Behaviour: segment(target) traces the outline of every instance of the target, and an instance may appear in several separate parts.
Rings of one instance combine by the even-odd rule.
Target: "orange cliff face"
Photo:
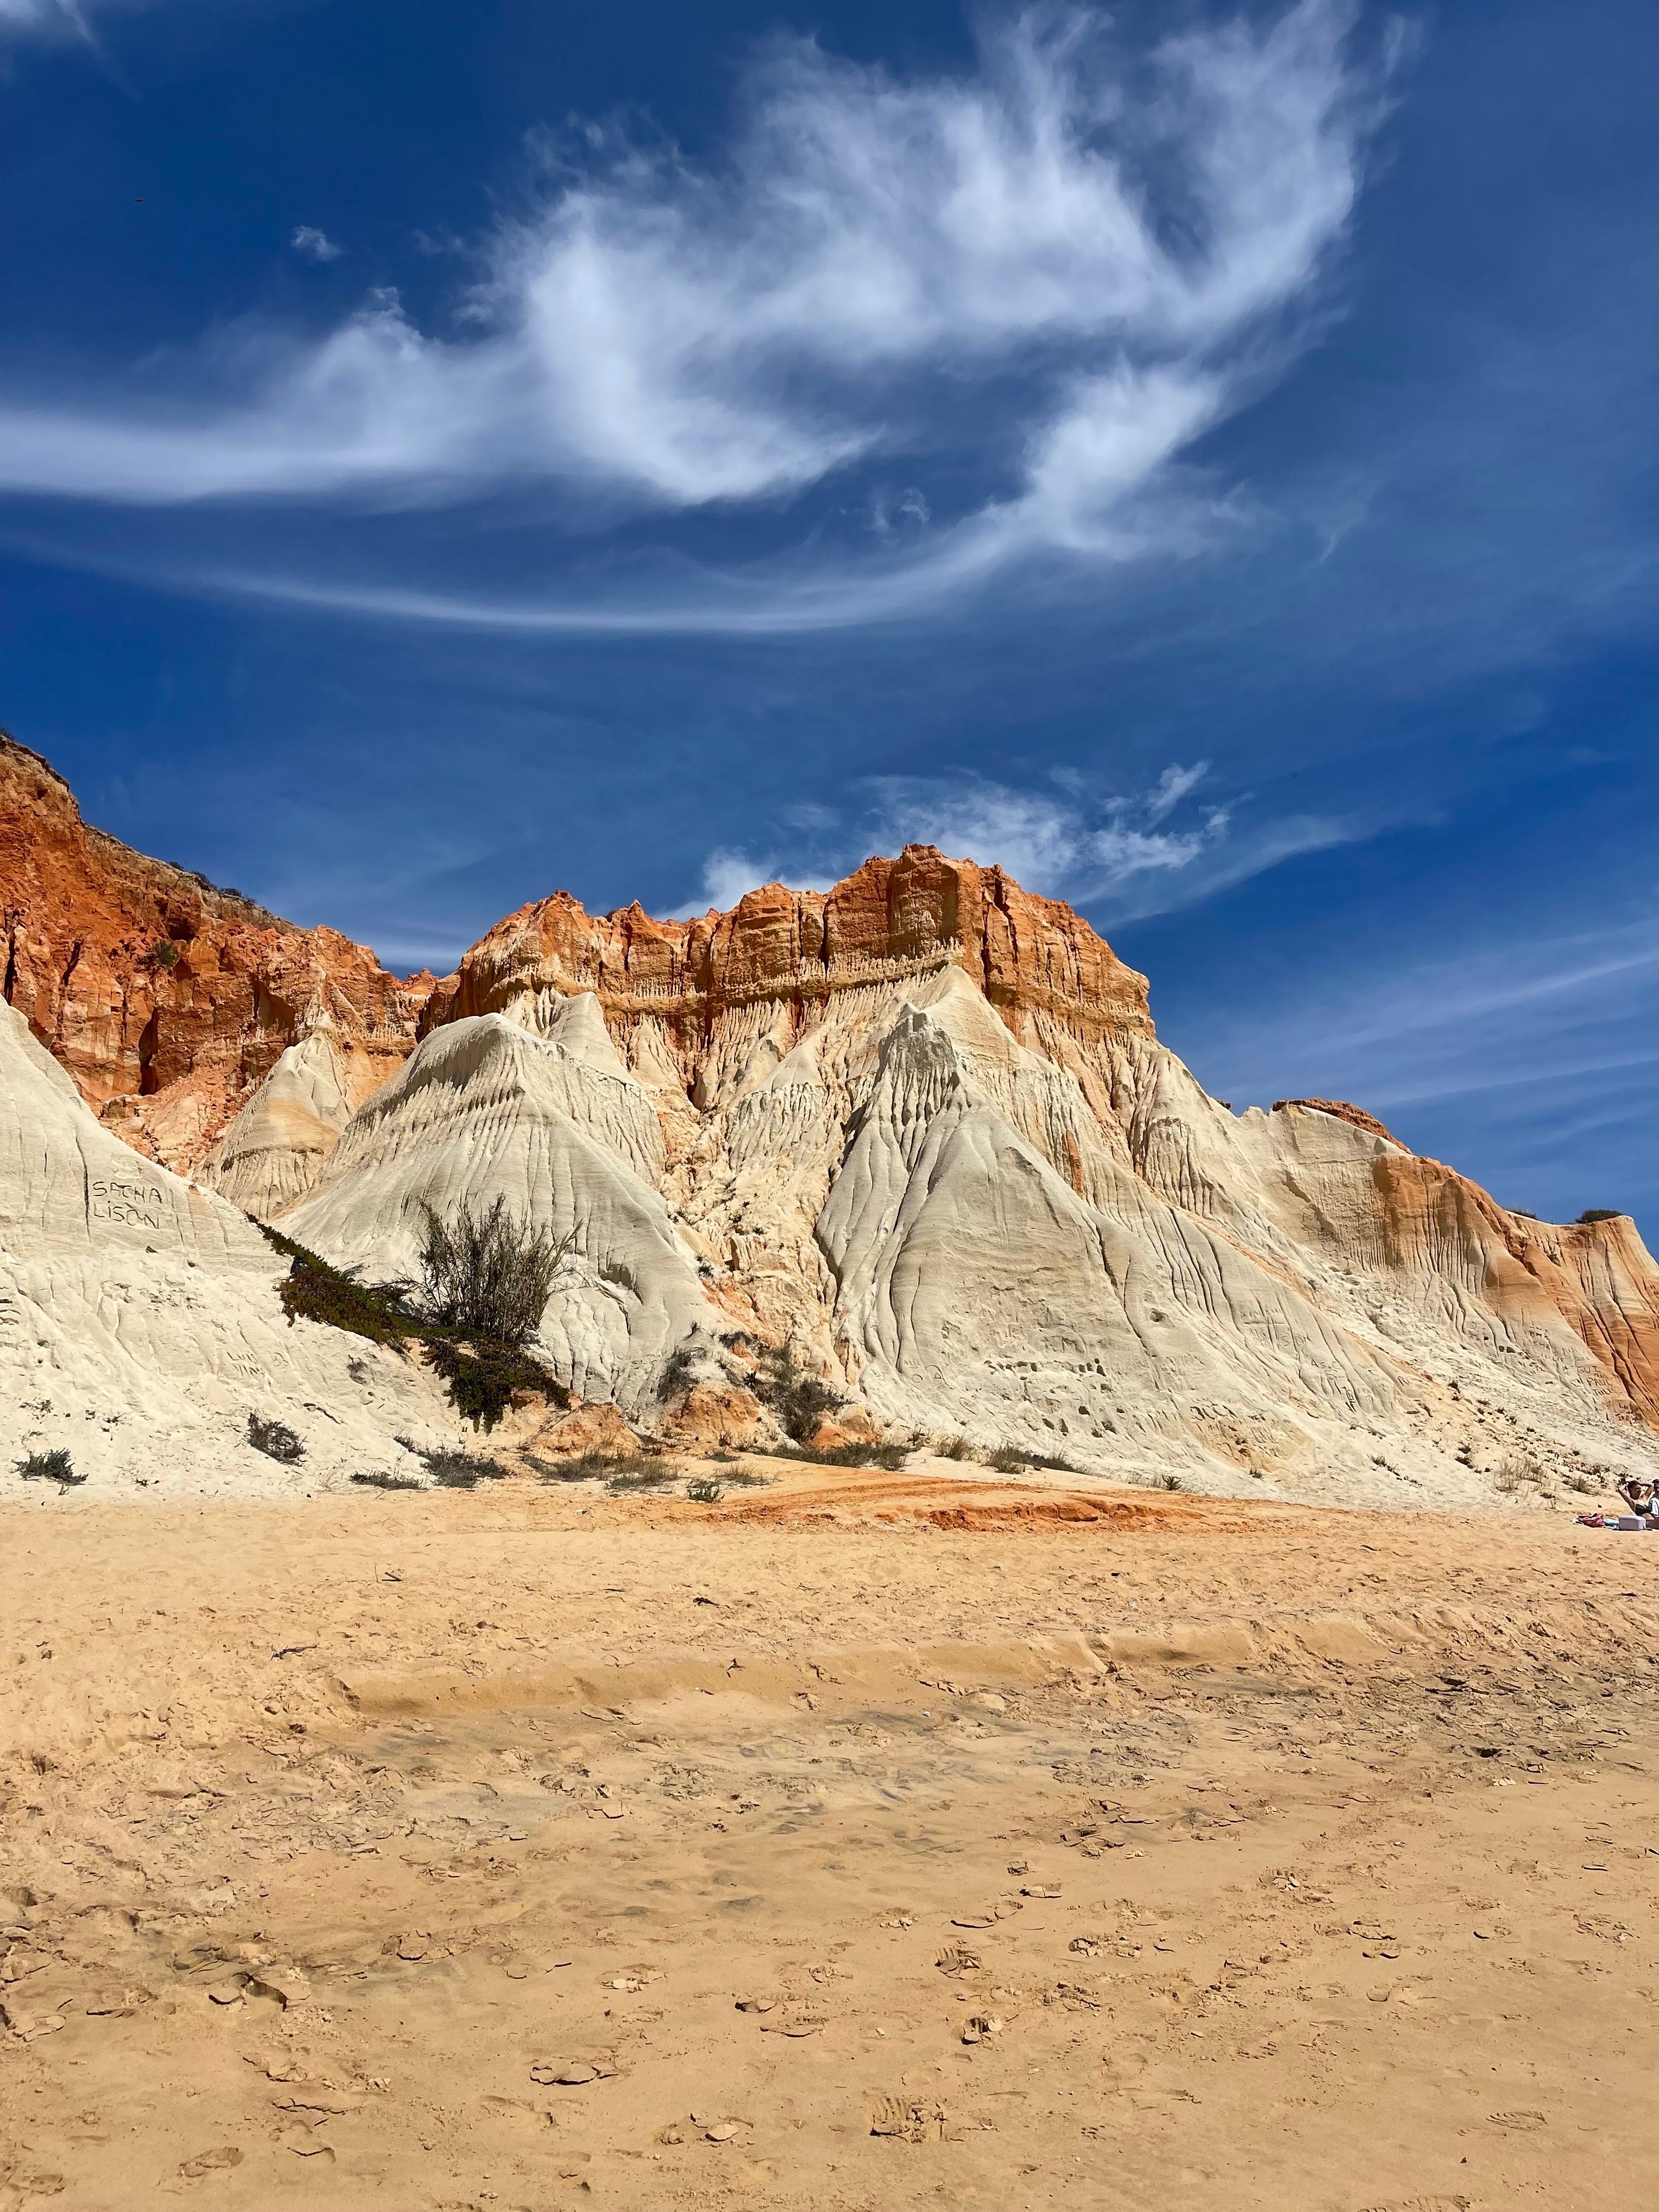
[[[763,1000],[821,1000],[841,990],[955,964],[963,967],[1014,1030],[1030,1011],[1054,1012],[1083,1034],[1151,1033],[1146,979],[1128,968],[1069,906],[1028,893],[1001,871],[946,858],[933,847],[908,845],[897,859],[874,858],[827,892],[792,890],[775,883],[748,893],[732,911],[683,921],[655,921],[636,905],[596,917],[562,890],[504,919],[464,957],[453,984],[435,990],[422,1019],[422,1031],[459,1017],[501,1011],[526,994],[593,992],[613,1024],[640,1015],[659,1019],[691,1051],[726,1011]]]
[[[368,1095],[408,1055],[434,979],[425,973],[402,981],[382,969],[371,951],[330,929],[304,930],[188,871],[148,858],[84,823],[69,786],[42,758],[0,732],[0,951],[5,995],[117,1135],[179,1171],[192,1170],[283,1050],[313,1029],[331,1024],[354,1099]]]

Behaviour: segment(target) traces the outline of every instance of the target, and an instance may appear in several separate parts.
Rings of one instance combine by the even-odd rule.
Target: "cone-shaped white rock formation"
[[[286,1269],[252,1223],[228,1202],[137,1157],[99,1125],[65,1074],[11,1008],[0,1002],[0,1488],[16,1489],[18,1459],[65,1448],[77,1473],[96,1479],[96,1493],[141,1481],[153,1491],[294,1494],[409,1460],[393,1440],[400,1431],[418,1443],[454,1441],[461,1433],[439,1386],[410,1359],[307,1321],[288,1322],[276,1289]],[[287,1425],[305,1445],[304,1459],[284,1466],[251,1447],[248,1414]]]
[[[200,1179],[248,1213],[265,1220],[295,1203],[319,1178],[350,1115],[345,1070],[331,1027],[324,1025],[283,1052],[271,1072],[203,1164]]]
[[[653,1184],[664,1172],[663,1139],[647,1095],[620,1064],[595,1000],[568,1001],[546,1036],[534,1036],[498,1015],[460,1020],[425,1038],[404,1068],[352,1118],[315,1190],[283,1221],[285,1231],[338,1263],[366,1264],[379,1275],[412,1275],[428,1208],[446,1216],[462,1205],[484,1209],[501,1196],[514,1216],[577,1237],[544,1319],[542,1342],[556,1366],[584,1397],[615,1397],[631,1408],[653,1401],[656,1381],[669,1354],[700,1322],[719,1323],[700,1285],[696,1260]]]

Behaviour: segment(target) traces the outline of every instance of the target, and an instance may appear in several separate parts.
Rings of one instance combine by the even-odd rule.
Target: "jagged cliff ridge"
[[[665,1043],[700,1105],[709,1105],[731,1072],[709,1066],[710,1044],[736,1041],[731,1018],[747,1006],[763,1012],[736,1030],[768,1036],[780,1003],[799,1009],[799,1024],[840,994],[889,981],[915,980],[957,965],[1012,1024],[1040,1012],[1088,1036],[1109,1030],[1150,1033],[1146,979],[1127,967],[1068,906],[1030,895],[1001,871],[946,860],[933,847],[909,847],[897,860],[876,858],[826,893],[793,891],[774,883],[748,894],[732,911],[680,922],[657,922],[636,903],[610,916],[592,916],[566,891],[508,915],[465,956],[455,978],[435,989],[422,1022],[422,1033],[447,1021],[593,992],[611,1024],[627,1036],[651,1029],[659,1053]]]
[[[420,1206],[495,1196],[578,1234],[582,1253],[548,1308],[547,1348],[580,1391],[617,1396],[638,1419],[673,1419],[657,1395],[671,1355],[695,1356],[698,1389],[729,1394],[746,1376],[728,1341],[793,1340],[877,1418],[1066,1455],[1098,1470],[1378,1498],[1490,1495],[1492,1460],[1543,1449],[1571,1465],[1643,1448],[1631,1425],[1655,1419],[1659,1279],[1628,1218],[1555,1228],[1510,1214],[1449,1168],[1416,1158],[1364,1109],[1321,1099],[1234,1116],[1157,1042],[1139,977],[1065,906],[1031,896],[999,872],[914,847],[818,896],[765,886],[726,915],[659,924],[635,908],[594,918],[562,893],[498,924],[428,1002],[415,1058],[357,1116],[286,1228],[337,1257],[381,1268],[406,1264]]]
[[[1510,1213],[1454,1170],[1414,1156],[1362,1108],[1311,1099],[1234,1115],[1157,1041],[1145,986],[1077,915],[970,862],[914,846],[819,895],[764,886],[726,915],[659,924],[635,908],[595,918],[562,892],[499,923],[425,1002],[418,1048],[359,1103],[342,1080],[336,1033],[319,1024],[291,1043],[199,1166],[202,1179],[339,1261],[393,1275],[410,1264],[423,1207],[495,1199],[578,1240],[542,1325],[545,1354],[585,1398],[614,1398],[638,1425],[736,1437],[767,1432],[753,1390],[765,1346],[790,1342],[869,1419],[1066,1455],[1083,1469],[1214,1488],[1398,1504],[1490,1499],[1498,1461],[1540,1454],[1559,1471],[1647,1463],[1659,1414],[1659,1275],[1627,1218],[1555,1227]]]
[[[386,973],[367,949],[329,929],[304,930],[180,867],[148,858],[83,822],[69,785],[42,758],[0,732],[0,944],[4,997],[73,1078],[84,1100],[131,1146],[177,1170],[193,1171],[287,1048],[310,1036],[323,1039],[313,1056],[337,1066],[346,1112],[407,1057],[433,978],[423,975],[402,981]]]

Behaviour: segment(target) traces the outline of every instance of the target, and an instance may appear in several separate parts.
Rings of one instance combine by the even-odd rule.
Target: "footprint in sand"
[[[590,2059],[553,2062],[534,2065],[529,2069],[532,2081],[542,2086],[584,2086],[599,2080],[614,2077],[620,2070],[609,2055]]]
[[[178,2170],[181,2178],[192,2180],[205,2178],[213,2173],[234,2168],[242,2162],[243,2152],[231,2144],[203,2152],[182,2162]]]
[[[890,2095],[872,2097],[868,2106],[868,2124],[870,2135],[916,2143],[942,2137],[947,2118],[944,2106],[937,2102]]]
[[[1364,2208],[1364,2212],[1470,2212],[1474,2202],[1468,2195],[1461,2194],[1420,2196],[1406,2200],[1395,2200]]]

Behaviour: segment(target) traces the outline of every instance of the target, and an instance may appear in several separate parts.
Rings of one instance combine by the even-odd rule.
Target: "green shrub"
[[[661,1490],[674,1480],[672,1468],[635,1455],[612,1458],[609,1461],[606,1488],[612,1495]]]
[[[1620,1209],[1590,1208],[1583,1211],[1577,1218],[1577,1225],[1584,1225],[1622,1218]]]
[[[511,1470],[493,1458],[447,1447],[424,1449],[420,1452],[428,1474],[440,1486],[472,1490],[481,1480],[503,1480]]]
[[[445,1336],[428,1333],[422,1340],[430,1364],[446,1380],[449,1397],[459,1413],[489,1433],[508,1408],[515,1392],[536,1392],[560,1407],[568,1406],[570,1395],[543,1364],[519,1347],[484,1339],[464,1344]]]
[[[406,1305],[412,1285],[406,1283],[363,1284],[354,1269],[340,1269],[268,1224],[258,1224],[269,1243],[290,1261],[290,1272],[278,1292],[290,1322],[301,1316],[386,1345],[420,1344],[447,1385],[451,1401],[462,1414],[487,1432],[494,1429],[518,1391],[537,1392],[561,1408],[568,1405],[569,1393],[544,1365],[520,1346],[418,1317]]]
[[[659,1401],[665,1402],[691,1385],[697,1364],[696,1355],[690,1346],[683,1344],[676,1347],[665,1364],[658,1382],[656,1394]]]
[[[353,1484],[392,1492],[420,1492],[426,1486],[416,1479],[380,1471],[354,1472],[349,1479]]]
[[[1166,1492],[1179,1492],[1184,1487],[1182,1480],[1177,1474],[1167,1474],[1161,1478],[1160,1486]]]
[[[702,1504],[714,1504],[719,1502],[724,1493],[721,1483],[708,1478],[699,1478],[688,1484],[685,1494],[690,1500]]]
[[[823,1418],[845,1405],[845,1398],[812,1371],[800,1365],[793,1342],[762,1349],[751,1385],[757,1396],[775,1413],[784,1431],[795,1443],[805,1443],[815,1433]]]
[[[62,1488],[81,1486],[88,1480],[87,1474],[74,1471],[70,1453],[66,1449],[58,1448],[51,1450],[33,1452],[14,1463],[24,1480],[50,1480]]]
[[[501,1195],[487,1209],[477,1212],[464,1203],[446,1220],[429,1206],[424,1207],[426,1231],[419,1260],[421,1305],[427,1317],[444,1327],[520,1348],[538,1329],[557,1270],[575,1240],[574,1230],[562,1240],[510,1214]]]
[[[305,1456],[305,1445],[297,1434],[284,1424],[250,1412],[247,1418],[247,1440],[252,1448],[283,1464],[295,1464]]]
[[[397,1344],[420,1335],[420,1325],[406,1310],[404,1302],[409,1285],[401,1284],[365,1285],[358,1281],[356,1268],[342,1270],[267,1224],[257,1223],[270,1245],[291,1261],[289,1275],[279,1287],[279,1297],[290,1322],[301,1316],[383,1344]]]
[[[975,1459],[995,1471],[1010,1474],[1042,1470],[1075,1473],[1079,1471],[1065,1455],[1032,1450],[1012,1446],[1000,1446],[983,1451],[969,1447],[964,1451],[946,1453],[945,1456]]]
[[[902,1445],[858,1442],[838,1446],[818,1448],[805,1446],[776,1449],[769,1455],[810,1464],[848,1468],[875,1467],[895,1472],[904,1467],[908,1449]]]
[[[975,1460],[978,1455],[975,1449],[967,1438],[959,1435],[945,1435],[931,1439],[931,1448],[937,1455],[955,1462]]]

